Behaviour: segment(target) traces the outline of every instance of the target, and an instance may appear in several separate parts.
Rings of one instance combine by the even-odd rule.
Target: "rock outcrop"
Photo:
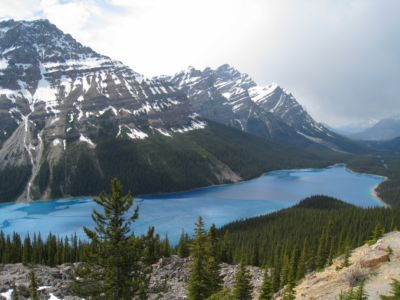
[[[159,259],[159,262],[153,265],[153,272],[150,281],[148,299],[155,300],[155,299],[176,300],[187,299],[186,295],[187,283],[189,276],[189,271],[190,259],[182,259],[176,256],[170,256],[172,257]],[[40,295],[43,299],[47,299],[53,294],[53,299],[76,300],[82,299],[73,294],[71,288],[73,281],[73,265],[69,264],[65,264],[53,268],[42,266],[36,266],[35,272],[40,281]],[[12,286],[14,282],[17,286],[21,299],[27,299],[29,295],[27,288],[29,285],[29,276],[30,268],[20,264],[7,264],[5,265],[0,265],[0,294],[5,298]],[[225,287],[232,287],[235,282],[235,276],[238,266],[223,263],[221,266],[221,274]],[[252,283],[254,287],[254,295],[257,295],[262,282],[263,274],[262,269],[255,267],[248,267],[249,271],[252,276]]]
[[[342,268],[343,260],[343,256],[336,259],[331,266],[320,272],[314,272],[306,276],[295,289],[296,293],[296,299],[329,300],[337,299],[341,291],[345,292],[364,280],[366,293],[371,300],[379,300],[381,295],[390,295],[391,289],[390,282],[394,279],[400,280],[400,231],[388,233],[373,245],[366,244],[352,251],[349,267]]]

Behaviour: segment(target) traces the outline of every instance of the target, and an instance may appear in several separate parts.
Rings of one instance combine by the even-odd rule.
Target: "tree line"
[[[351,249],[366,242],[373,243],[387,231],[396,229],[400,224],[400,209],[373,208],[367,209],[358,208],[338,200],[323,196],[315,196],[304,200],[294,207],[271,214],[232,223],[218,229],[213,225],[207,231],[202,217],[197,220],[193,238],[183,231],[177,247],[171,247],[166,236],[163,240],[154,232],[154,227],[150,227],[146,235],[136,236],[132,230],[132,225],[138,217],[138,209],[132,211],[133,199],[130,193],[123,195],[121,183],[117,180],[112,180],[111,194],[102,194],[94,200],[101,207],[102,211],[93,210],[92,217],[95,225],[93,229],[83,228],[89,240],[80,242],[75,235],[61,239],[51,234],[44,240],[38,235],[34,235],[32,239],[28,236],[23,239],[17,234],[6,236],[0,233],[0,252],[2,262],[22,262],[29,265],[42,264],[53,266],[65,262],[80,262],[74,272],[76,278],[73,288],[76,294],[88,299],[146,299],[152,264],[160,258],[176,253],[181,257],[191,256],[190,271],[187,294],[189,299],[196,300],[236,299],[241,300],[252,299],[253,288],[251,282],[251,276],[245,265],[255,265],[264,268],[264,278],[260,293],[260,300],[271,299],[276,292],[283,289],[284,300],[294,299],[294,286],[307,273],[314,270],[319,270],[332,263],[333,258],[344,254],[343,267],[347,266]],[[240,264],[236,273],[236,283],[232,289],[223,288],[220,267],[221,262]],[[353,299],[345,293],[342,299]],[[354,290],[352,295],[359,294],[359,290]],[[394,282],[394,291],[398,284]]]

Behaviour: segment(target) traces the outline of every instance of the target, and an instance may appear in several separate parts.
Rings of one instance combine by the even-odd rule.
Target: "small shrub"
[[[351,269],[345,274],[345,278],[351,287],[354,287],[363,282],[364,282],[367,277],[367,272],[359,267]]]

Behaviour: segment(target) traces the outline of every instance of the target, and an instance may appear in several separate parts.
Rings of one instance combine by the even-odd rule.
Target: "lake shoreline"
[[[257,176],[235,182],[216,184],[179,191],[173,192],[165,192],[145,194],[133,196],[135,201],[152,200],[149,198],[157,196],[167,198],[170,196],[178,195],[182,195],[186,193],[204,191],[211,189],[223,187],[231,185],[238,185],[247,183],[258,179],[269,174],[276,172],[298,172],[324,170],[342,166],[347,170],[353,174],[371,176],[384,179],[383,181],[372,188],[370,192],[372,196],[378,200],[384,207],[392,207],[382,199],[379,195],[378,190],[379,186],[389,179],[387,176],[361,172],[358,172],[348,167],[346,163],[334,163],[336,164],[325,166],[327,167],[316,168],[280,169],[267,171],[262,173]],[[60,200],[89,199],[93,199],[99,196],[65,196],[67,197],[52,199],[43,199],[26,201],[22,201],[0,202],[0,206],[3,204],[27,204],[39,202],[44,202]]]
[[[374,189],[385,178],[381,176],[358,173],[346,168],[345,164],[335,164],[324,168],[311,168],[280,170],[265,172],[259,177],[233,184],[216,185],[196,189],[189,192],[170,193],[137,197],[134,206],[140,206],[140,218],[135,225],[135,231],[139,234],[145,234],[149,226],[154,226],[161,237],[167,233],[171,242],[178,240],[182,229],[191,234],[193,225],[199,216],[203,217],[207,225],[214,224],[218,227],[234,221],[268,214],[294,206],[302,200],[315,195],[324,195],[341,200],[361,208],[382,207],[383,203],[372,193]],[[0,219],[0,230],[8,234],[15,232],[26,234],[27,229],[31,233],[40,232],[45,235],[49,231],[61,236],[68,236],[76,232],[80,238],[85,238],[82,228],[94,225],[90,217],[93,210],[98,208],[92,197],[73,197],[50,200],[43,200],[25,203],[4,203],[0,204],[2,215]],[[53,225],[48,227],[49,222]]]
[[[387,203],[383,200],[379,194],[378,190],[381,185],[385,182],[389,180],[389,177],[382,175],[373,174],[369,173],[361,172],[357,172],[357,171],[352,169],[345,164],[343,164],[347,170],[348,169],[351,172],[357,174],[361,174],[371,176],[375,176],[383,179],[383,181],[375,186],[371,189],[371,193],[384,207],[391,208],[391,205]],[[338,165],[340,164],[335,164]]]

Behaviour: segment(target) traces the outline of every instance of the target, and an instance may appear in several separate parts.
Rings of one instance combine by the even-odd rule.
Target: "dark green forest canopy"
[[[219,236],[227,241],[233,261],[238,262],[243,258],[247,264],[275,266],[282,266],[282,260],[296,249],[299,253],[307,242],[308,260],[310,264],[309,268],[312,269],[312,262],[317,254],[321,237],[329,226],[329,234],[330,245],[326,245],[326,251],[333,257],[343,254],[346,248],[354,248],[364,243],[371,238],[371,234],[377,224],[381,224],[387,232],[400,227],[400,208],[359,208],[336,199],[324,196],[313,196],[302,201],[293,207],[266,215],[233,222],[222,227],[219,231]]]

